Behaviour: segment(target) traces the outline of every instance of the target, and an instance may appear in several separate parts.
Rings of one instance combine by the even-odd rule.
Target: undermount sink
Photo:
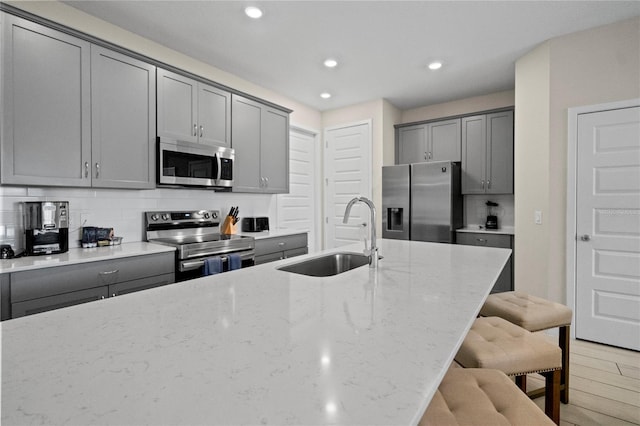
[[[278,268],[280,270],[309,276],[320,277],[325,277],[337,275],[344,272],[369,264],[369,257],[359,253],[340,252],[325,255],[300,262],[288,265]]]

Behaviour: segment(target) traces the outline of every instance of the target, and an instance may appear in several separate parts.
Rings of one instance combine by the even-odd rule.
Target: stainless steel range
[[[182,281],[203,276],[204,259],[211,257],[220,256],[224,263],[224,269],[228,270],[227,254],[237,254],[241,256],[243,267],[255,265],[254,238],[245,236],[220,234],[220,212],[216,210],[198,210],[196,211],[158,211],[145,213],[146,239],[151,242],[176,247],[176,281]]]

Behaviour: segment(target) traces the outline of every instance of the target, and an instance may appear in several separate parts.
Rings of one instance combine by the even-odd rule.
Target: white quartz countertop
[[[511,252],[507,249],[389,240],[381,240],[379,270],[363,266],[333,277],[309,277],[277,270],[279,266],[298,262],[319,254],[289,259],[2,322],[0,326],[2,349],[2,424],[185,425],[289,424],[400,425],[417,423]],[[337,250],[359,252],[361,243]]]
[[[462,228],[456,230],[456,232],[478,233],[495,234],[511,235],[515,235],[515,231],[514,227],[508,227],[510,226],[502,227],[495,229],[487,229],[481,225],[469,225]]]
[[[239,236],[240,235],[251,237],[257,240],[260,239],[272,238],[288,236],[293,235],[304,234],[308,233],[306,231],[294,230],[269,230],[271,231],[251,232],[238,232]]]
[[[28,256],[11,259],[0,259],[0,273],[9,273],[44,268],[107,260],[111,259],[153,254],[167,252],[171,252],[175,251],[175,247],[166,246],[144,242],[131,242],[113,246],[89,248],[71,248],[65,253],[35,256]]]

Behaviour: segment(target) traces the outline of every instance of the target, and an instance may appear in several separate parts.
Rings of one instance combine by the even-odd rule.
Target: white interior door
[[[320,249],[318,234],[318,224],[321,216],[318,210],[317,194],[318,178],[316,159],[317,145],[317,134],[297,128],[292,127],[290,134],[289,157],[289,193],[277,195],[278,223],[278,229],[297,230],[306,231],[308,235],[308,246],[310,254]]]
[[[371,197],[371,122],[368,121],[325,130],[325,248],[333,248],[353,243],[362,239],[362,223],[368,224],[370,214],[368,208],[361,203],[356,204],[351,212],[348,224],[342,224],[346,206],[351,199],[358,196]]]
[[[575,325],[576,337],[640,351],[640,107],[629,108],[582,114],[578,115],[577,156],[576,222],[577,241],[576,246],[576,294]]]

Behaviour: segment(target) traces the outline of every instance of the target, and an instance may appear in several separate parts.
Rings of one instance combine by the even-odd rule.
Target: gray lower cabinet
[[[255,264],[257,265],[270,262],[307,254],[308,248],[307,233],[257,239],[255,241]]]
[[[233,192],[274,193],[289,193],[289,114],[285,112],[235,94],[232,97],[232,147],[235,151]]]
[[[513,193],[514,136],[513,131],[513,110],[462,118],[462,194],[509,194]]]
[[[0,274],[0,321],[2,321],[11,318],[10,313],[11,306],[10,305],[10,273]]]
[[[461,161],[461,119],[446,120],[404,127],[399,127],[397,132],[398,156],[397,164],[408,164],[421,162],[444,161]]]
[[[457,232],[456,244],[492,247],[513,249],[513,236],[504,234],[471,233],[467,232]],[[512,250],[512,254],[492,290],[491,293],[511,291],[514,289],[513,282],[513,260],[514,254]]]
[[[64,33],[2,12],[2,83],[4,92],[2,98],[1,183],[26,185],[131,188],[155,188],[155,67],[118,53],[94,45]]]
[[[92,262],[11,273],[10,282],[11,317],[14,318],[96,300],[169,284],[175,282],[174,261],[174,253],[163,253]]]
[[[1,183],[7,184],[78,186],[90,186],[91,179],[85,176],[85,166],[91,164],[91,150],[90,43],[60,32],[5,13],[1,13],[2,25],[1,73],[3,92],[2,96]]]
[[[158,84],[157,92],[158,96],[157,111],[158,115],[157,132],[160,137],[210,145],[230,147],[231,143],[231,93],[213,86],[202,83],[182,75],[159,68],[157,72]]]

